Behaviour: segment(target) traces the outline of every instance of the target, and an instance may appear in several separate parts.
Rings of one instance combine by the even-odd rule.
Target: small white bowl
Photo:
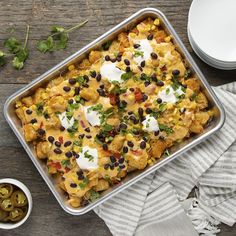
[[[0,184],[5,183],[11,184],[16,186],[24,192],[27,198],[28,202],[28,209],[27,213],[23,219],[18,222],[14,223],[0,223],[0,229],[13,229],[18,227],[22,225],[28,218],[32,210],[33,203],[32,201],[32,197],[30,192],[28,188],[21,182],[15,179],[7,178],[3,179],[0,179]]]

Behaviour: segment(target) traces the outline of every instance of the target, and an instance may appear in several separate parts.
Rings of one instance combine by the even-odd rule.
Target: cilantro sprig
[[[51,29],[51,35],[48,36],[47,39],[39,41],[37,45],[37,49],[41,52],[43,53],[50,52],[58,50],[65,49],[67,46],[68,41],[69,37],[69,33],[74,30],[79,28],[86,24],[89,21],[87,20],[84,21],[68,29],[66,29],[60,26],[53,26]]]
[[[26,33],[24,44],[22,44],[19,40],[14,37],[11,37],[5,40],[4,45],[4,47],[8,50],[8,54],[2,51],[0,51],[0,66],[4,65],[7,61],[6,59],[10,57],[13,57],[12,61],[12,65],[15,69],[19,70],[23,68],[24,67],[24,63],[27,59],[29,54],[29,51],[27,47],[28,40],[29,36],[29,32],[30,28],[28,24],[27,26]]]

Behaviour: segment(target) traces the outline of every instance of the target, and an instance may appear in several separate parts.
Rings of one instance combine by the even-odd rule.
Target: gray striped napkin
[[[145,235],[145,232],[149,232],[148,235],[174,235],[189,236],[196,235],[193,226],[200,232],[210,232],[195,224],[196,222],[201,223],[214,218],[231,226],[236,220],[236,186],[235,182],[236,158],[236,150],[235,146],[236,134],[236,128],[235,124],[236,110],[236,83],[232,83],[214,89],[225,108],[226,114],[226,120],[224,125],[221,130],[205,141],[147,177],[117,195],[96,208],[95,211],[105,222],[109,228],[112,234],[118,236]],[[184,201],[188,196],[194,186],[198,186],[197,197],[198,195],[198,204],[195,206],[191,205],[191,210],[185,214],[179,201]],[[195,222],[190,225],[186,214]],[[202,219],[193,219],[192,215],[204,218]],[[210,224],[204,223],[203,225],[211,229]],[[181,228],[175,227],[182,224]],[[198,214],[200,210],[202,214]],[[233,159],[234,154],[235,162]]]

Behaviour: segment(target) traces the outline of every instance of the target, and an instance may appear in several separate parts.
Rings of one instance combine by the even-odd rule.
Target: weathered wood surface
[[[4,40],[11,35],[10,30],[15,27],[14,35],[20,38],[24,37],[26,24],[31,25],[30,40],[29,44],[30,52],[30,57],[22,71],[14,71],[10,64],[0,69],[0,108],[2,112],[4,102],[7,97],[41,74],[103,33],[133,13],[142,8],[147,7],[157,7],[165,13],[210,83],[216,85],[236,80],[236,71],[221,71],[210,67],[198,59],[192,51],[188,41],[186,32],[188,11],[192,0],[127,0],[122,0],[118,1],[112,0],[89,0],[85,1],[71,0],[66,1],[60,0],[17,0],[2,1],[0,3],[0,49],[2,48]],[[23,235],[32,236],[42,236],[61,235],[66,236],[81,235],[85,236],[90,235],[102,236],[111,235],[104,223],[92,212],[86,214],[78,217],[67,214],[61,208],[29,159],[27,155],[8,126],[1,111],[0,116],[0,178],[11,177],[16,178],[24,182],[30,189],[32,193],[34,205],[32,214],[27,222],[21,227],[15,230],[9,231],[0,230],[0,236]],[[61,51],[50,54],[42,54],[35,50],[36,42],[43,36],[47,35],[51,26],[56,24],[69,27],[85,19],[89,19],[88,24],[81,29],[70,34],[70,40],[68,48],[64,51]],[[231,236],[236,235],[236,227],[229,227],[222,225],[222,232],[218,235],[227,236]]]

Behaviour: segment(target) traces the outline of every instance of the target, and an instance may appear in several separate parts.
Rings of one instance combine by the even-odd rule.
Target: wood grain
[[[236,71],[221,71],[208,66],[195,56],[189,44],[186,33],[188,12],[191,0],[122,0],[118,1],[114,0],[88,0],[84,1],[72,0],[65,1],[63,0],[13,0],[4,1],[0,1],[0,51],[3,47],[3,43],[5,39],[12,35],[23,40],[27,23],[31,26],[29,46],[30,52],[30,56],[22,71],[16,71],[12,69],[10,63],[6,66],[0,68],[0,107],[1,111],[6,98],[14,92],[70,55],[138,10],[145,7],[155,7],[164,12],[172,24],[210,83],[216,85],[236,80]],[[48,236],[61,235],[66,236],[81,235],[86,236],[91,235],[102,236],[111,235],[104,222],[91,212],[79,217],[69,215],[63,211],[42,179],[6,122],[2,113],[0,113],[0,158],[1,162],[0,169],[0,178],[12,177],[24,182],[30,189],[32,193],[34,205],[32,214],[28,221],[21,227],[15,230],[7,231],[0,230],[0,236],[9,236],[13,235],[20,236]],[[67,27],[73,26],[87,18],[89,21],[87,25],[79,30],[70,34],[70,41],[67,49],[49,54],[41,54],[35,48],[37,41],[48,34],[52,25],[61,25]],[[222,224],[222,232],[219,236],[231,236],[236,235],[236,227],[229,227]],[[9,33],[13,28],[15,28],[15,32]]]

